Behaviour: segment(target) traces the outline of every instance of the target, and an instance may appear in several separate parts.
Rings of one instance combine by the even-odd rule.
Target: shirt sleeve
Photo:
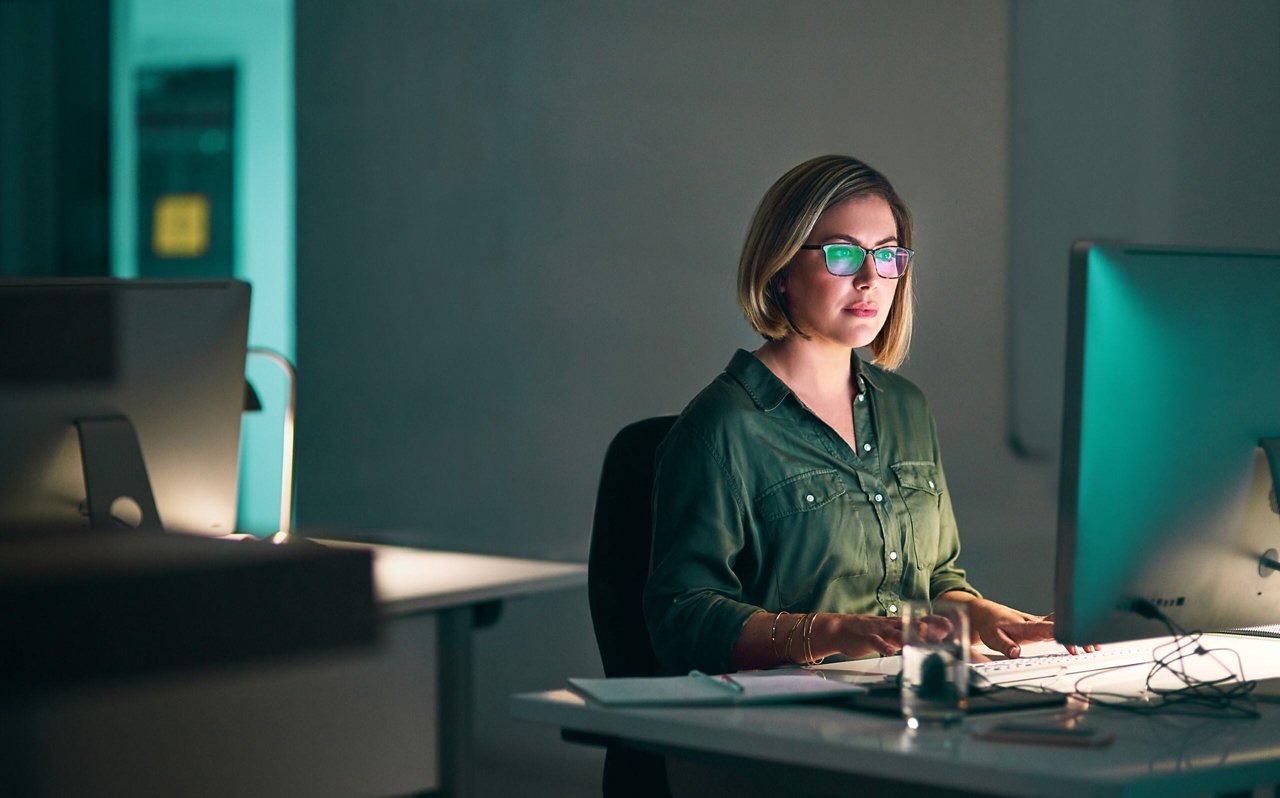
[[[941,491],[939,524],[939,553],[930,581],[930,597],[937,597],[950,590],[960,590],[981,598],[980,593],[967,580],[965,571],[957,565],[960,552],[958,528],[941,460],[935,421],[930,413],[930,429],[935,457],[936,474]]]
[[[679,423],[659,450],[654,488],[653,541],[650,576],[644,594],[644,610],[651,640],[664,673],[682,673],[694,668],[715,674],[731,671],[732,653],[746,620],[762,608],[743,602],[743,586],[733,567],[751,538],[741,483],[699,429]]]

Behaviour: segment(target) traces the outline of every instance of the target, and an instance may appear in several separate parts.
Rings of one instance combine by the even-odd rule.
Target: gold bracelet
[[[783,611],[776,614],[773,622],[771,626],[770,636],[771,646],[771,650],[775,660],[781,661],[781,657],[778,653],[776,646],[776,631],[778,623],[783,615],[791,614]]]
[[[791,647],[796,631],[802,626],[805,616],[801,615],[792,626],[787,636],[784,647],[784,653],[783,662],[797,663],[799,661],[793,657],[791,653]]]
[[[804,630],[803,638],[805,647],[805,664],[811,663],[813,659],[811,642],[812,626],[813,619],[816,619],[816,613],[811,613],[806,616],[805,620],[807,624]]]
[[[812,634],[818,613],[814,612],[810,616],[807,632],[805,634],[805,641],[807,657],[807,664],[814,665],[820,664],[826,659],[825,655],[820,658],[815,658],[812,649]]]

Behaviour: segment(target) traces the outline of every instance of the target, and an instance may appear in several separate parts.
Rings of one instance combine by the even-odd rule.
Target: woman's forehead
[[[863,195],[850,198],[829,206],[819,217],[814,228],[814,232],[829,235],[839,234],[862,241],[863,237],[871,237],[870,243],[879,243],[887,237],[896,238],[897,224],[889,203],[879,195]]]

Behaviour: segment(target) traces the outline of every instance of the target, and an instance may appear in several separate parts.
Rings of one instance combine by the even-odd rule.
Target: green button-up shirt
[[[920,389],[902,377],[852,358],[861,391],[853,405],[857,452],[812,412],[754,355],[740,349],[722,374],[690,402],[658,450],[651,571],[643,602],[650,635],[664,672],[679,673],[695,668],[715,673],[731,670],[731,656],[745,621],[757,611],[828,612],[897,615],[902,599],[930,599],[955,588],[977,594],[956,563],[961,546],[940,459],[935,422]]]

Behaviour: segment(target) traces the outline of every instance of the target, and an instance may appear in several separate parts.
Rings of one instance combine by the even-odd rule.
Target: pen
[[[712,683],[725,688],[734,693],[744,693],[744,687],[727,674],[717,676],[712,676],[696,669],[690,671],[688,675],[692,678]]]

